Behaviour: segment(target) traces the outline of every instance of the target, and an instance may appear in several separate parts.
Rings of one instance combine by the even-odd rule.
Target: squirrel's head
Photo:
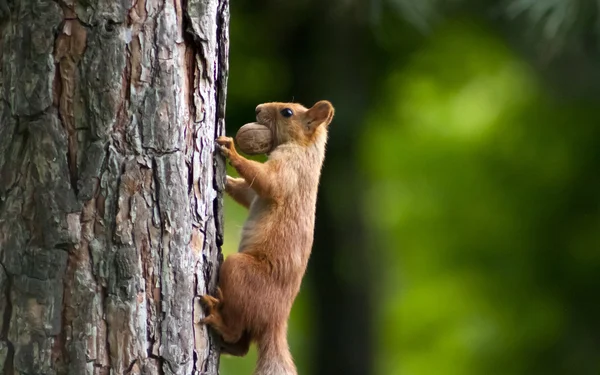
[[[272,131],[274,142],[274,147],[287,142],[295,142],[303,145],[307,145],[313,143],[318,135],[325,131],[327,127],[331,122],[334,116],[334,108],[329,101],[321,100],[308,109],[298,103],[282,103],[276,102],[260,104],[256,108],[256,115],[257,123],[267,126]]]

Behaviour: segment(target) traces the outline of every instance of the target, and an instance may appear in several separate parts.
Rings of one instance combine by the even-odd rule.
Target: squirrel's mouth
[[[272,120],[271,116],[264,110],[256,114],[256,123],[267,127],[270,129],[274,128],[271,126]]]
[[[276,118],[277,117],[273,118],[273,114],[266,110],[261,110],[256,115],[256,124],[258,124],[267,127],[271,132],[272,137],[273,141],[273,149],[279,144],[278,139],[278,133],[276,123]]]

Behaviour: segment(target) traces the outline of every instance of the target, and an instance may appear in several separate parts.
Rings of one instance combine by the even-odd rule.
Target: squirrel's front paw
[[[230,137],[221,136],[217,138],[216,142],[218,145],[222,154],[226,157],[230,157],[236,153],[234,142],[232,138]]]
[[[234,178],[230,177],[232,176],[227,175],[226,178],[225,185],[225,189],[231,189],[232,186],[234,182]]]
[[[235,178],[228,175],[227,174],[226,179],[225,186],[227,189],[234,188],[242,183],[243,183],[246,181],[242,178]]]

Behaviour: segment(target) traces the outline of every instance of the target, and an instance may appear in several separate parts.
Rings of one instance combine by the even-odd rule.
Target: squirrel
[[[334,108],[329,101],[321,100],[308,109],[298,103],[282,103],[276,102],[261,104],[256,107],[256,121],[270,129],[273,137],[273,146],[265,163],[247,159],[237,152],[232,138],[222,136],[215,140],[221,152],[241,177],[226,176],[225,191],[239,204],[249,209],[249,214],[243,228],[238,252],[227,257],[220,266],[216,296],[204,295],[200,298],[208,313],[201,323],[212,327],[222,338],[222,352],[236,356],[246,355],[252,342],[257,344],[258,356],[254,375],[296,375],[297,371],[287,343],[287,325],[292,305],[299,291],[313,245],[316,203],[318,186],[325,155],[328,127],[334,117]]]

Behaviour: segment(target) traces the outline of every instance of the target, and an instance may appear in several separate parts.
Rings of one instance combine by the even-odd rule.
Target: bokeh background
[[[301,292],[293,308],[288,338],[300,375],[471,375],[600,374],[600,3],[590,0],[437,0],[236,0],[231,2],[230,67],[227,112],[227,133],[233,136],[240,126],[254,120],[254,108],[259,102],[294,101],[310,106],[319,99],[330,99],[336,108],[319,196],[314,248]],[[246,211],[227,198],[225,254],[235,252]],[[246,358],[222,357],[222,375],[251,374],[257,356],[254,347]]]

